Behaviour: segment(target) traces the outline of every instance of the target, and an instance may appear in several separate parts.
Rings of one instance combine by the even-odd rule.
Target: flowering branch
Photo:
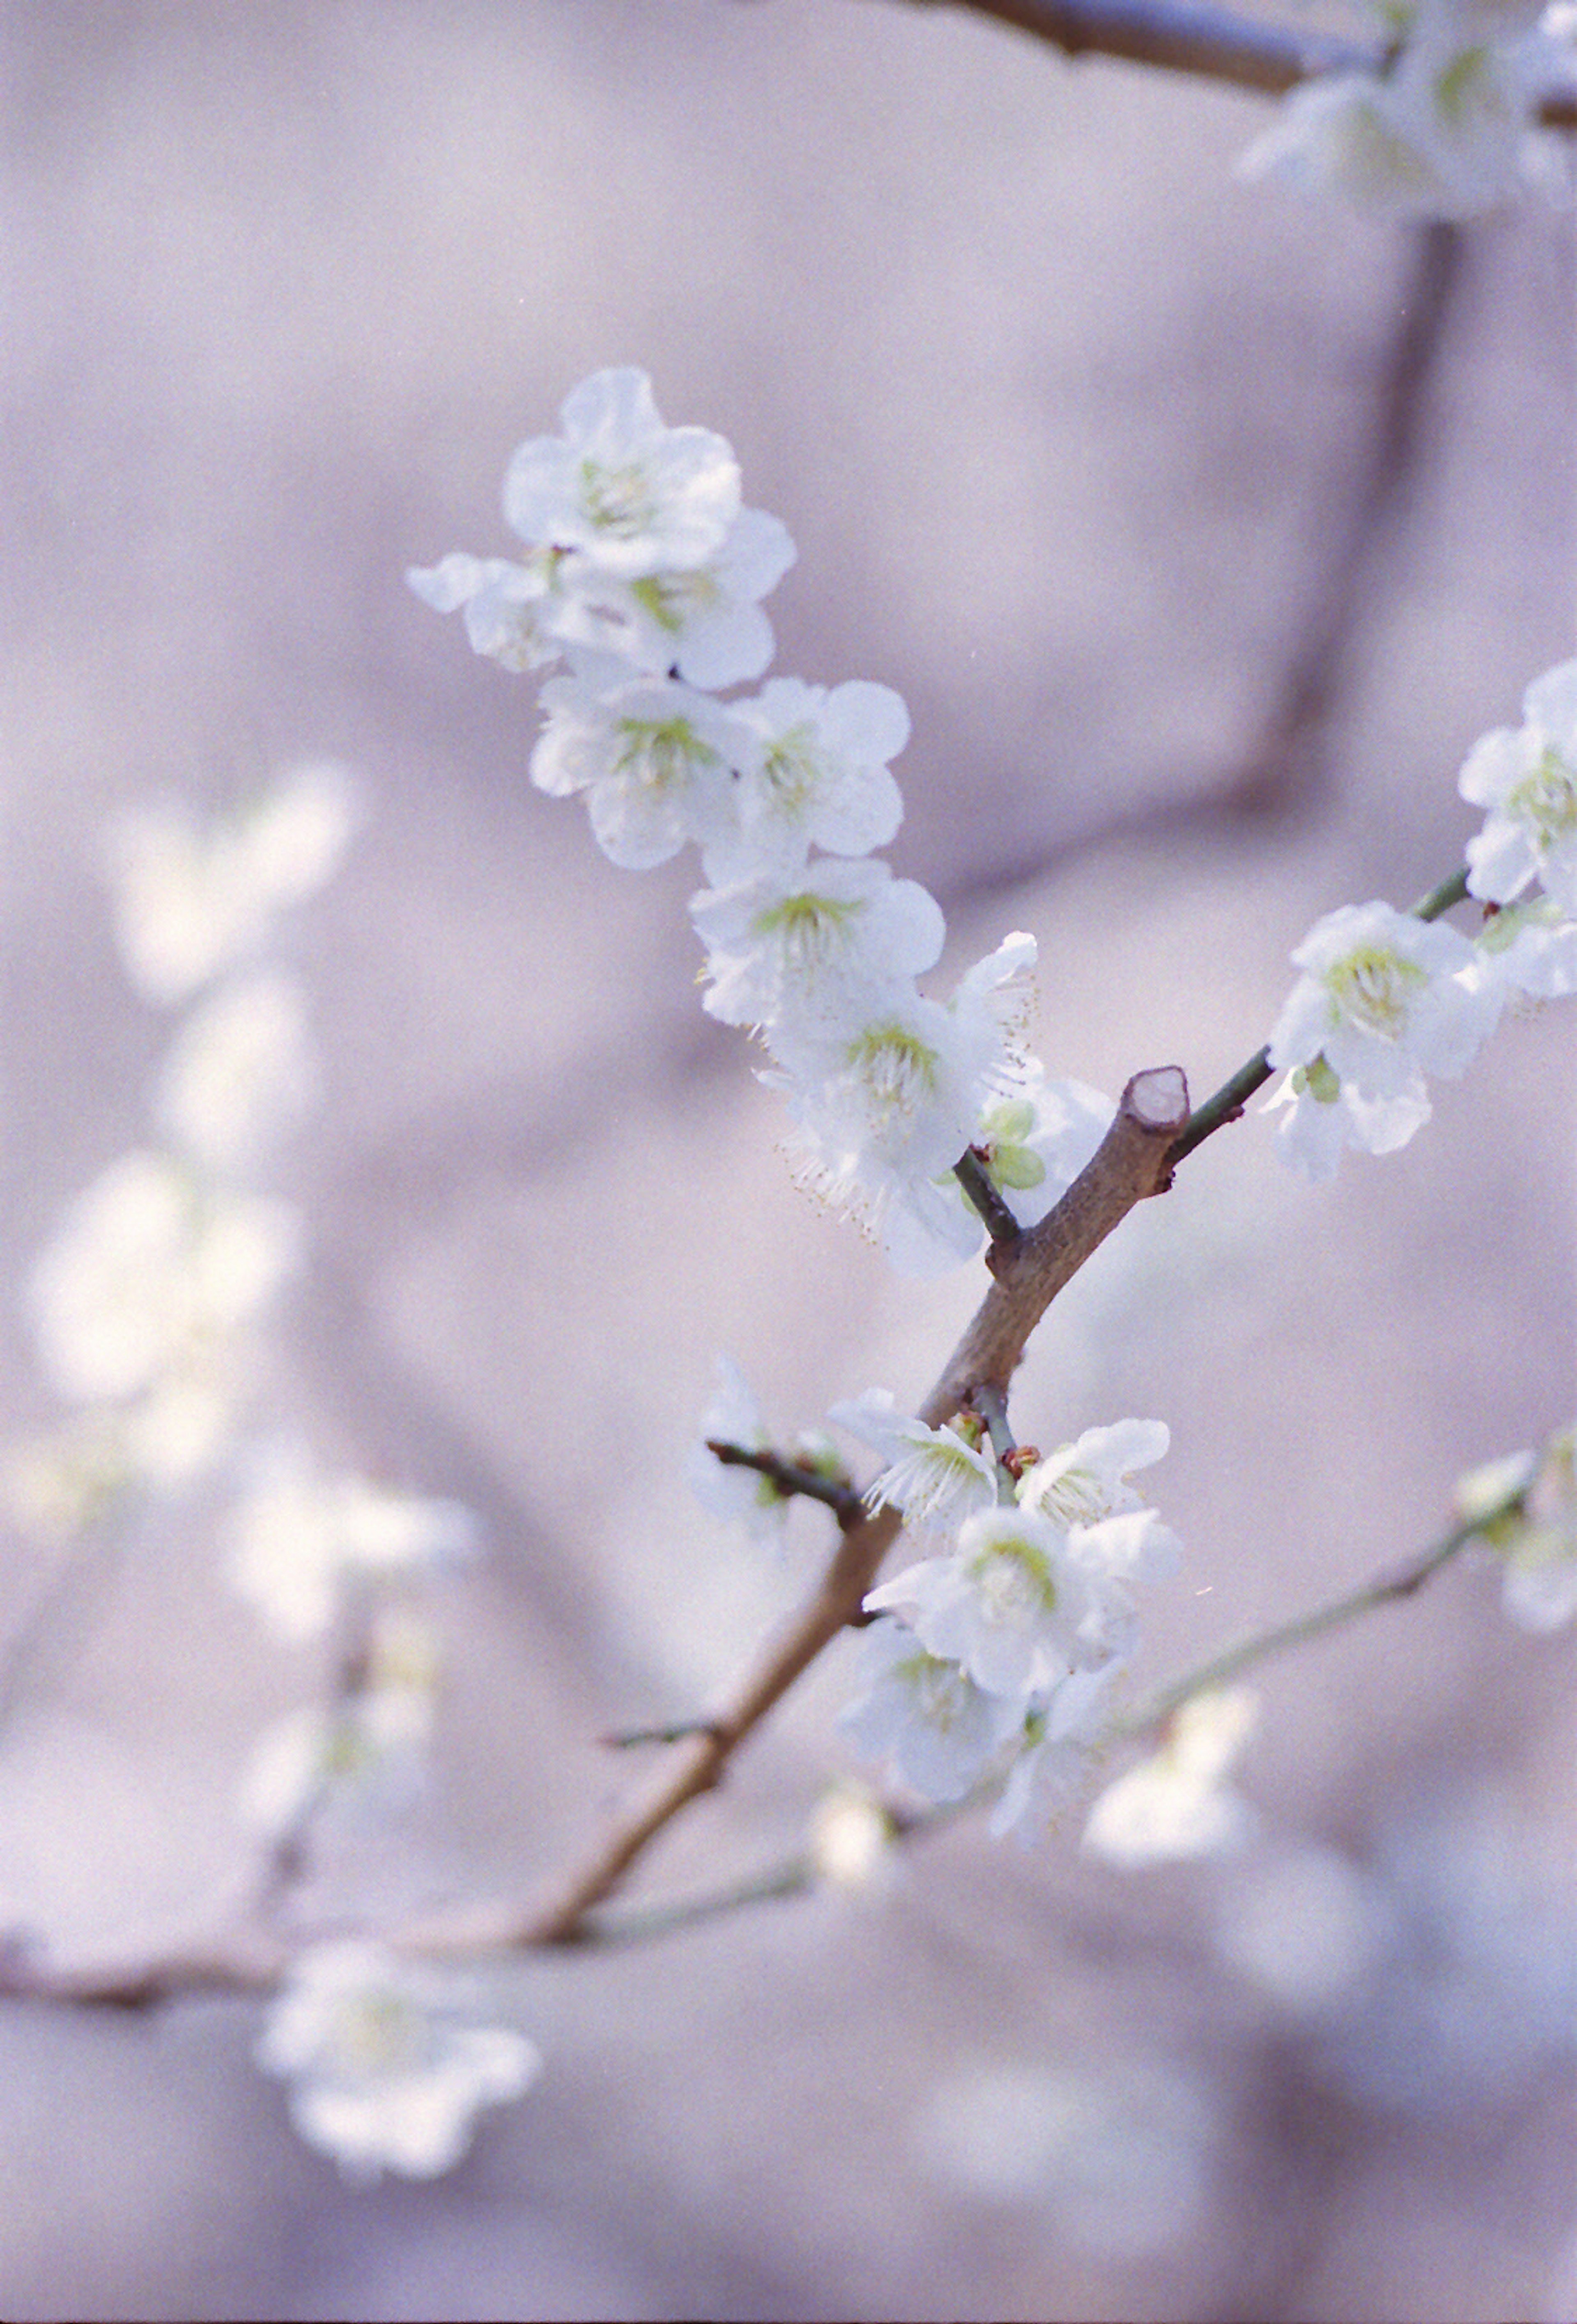
[[[1071,60],[1095,54],[1217,81],[1270,96],[1282,96],[1306,80],[1335,73],[1378,72],[1386,61],[1384,51],[1318,33],[1266,26],[1186,0],[945,0],[1014,28],[1059,50]],[[1536,113],[1544,126],[1568,130],[1577,128],[1577,96],[1563,91],[1545,96]],[[936,7],[944,0],[909,0],[912,5]]]

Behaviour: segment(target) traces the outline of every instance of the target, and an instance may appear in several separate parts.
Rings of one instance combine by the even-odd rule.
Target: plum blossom
[[[936,1429],[898,1413],[891,1391],[872,1388],[859,1397],[832,1406],[828,1417],[882,1454],[889,1464],[864,1497],[872,1511],[891,1505],[901,1512],[907,1530],[918,1538],[951,1539],[968,1515],[997,1504],[997,1471],[989,1449],[980,1444],[981,1425],[975,1420],[967,1437],[962,1428],[945,1425]]]
[[[1248,178],[1273,177],[1311,192],[1332,195],[1370,215],[1398,219],[1470,218],[1536,189],[1556,197],[1563,189],[1564,161],[1558,139],[1534,125],[1539,96],[1565,78],[1566,57],[1557,42],[1537,28],[1538,0],[1503,8],[1475,8],[1453,0],[1420,0],[1420,5],[1379,11],[1394,51],[1377,68],[1351,69],[1304,80],[1288,94],[1275,122],[1240,157],[1238,173]]]
[[[1042,1706],[1029,1711],[1023,1745],[1010,1766],[1001,1794],[989,1822],[993,1838],[1013,1832],[1021,1847],[1029,1847],[1068,1805],[1084,1784],[1094,1755],[1108,1695],[1120,1665],[1114,1661],[1098,1669],[1072,1672],[1053,1689]]]
[[[941,1803],[959,1800],[976,1784],[1010,1738],[1023,1728],[1024,1702],[981,1688],[953,1657],[931,1654],[905,1622],[884,1618],[872,1624],[862,1638],[861,1690],[841,1712],[838,1723],[865,1755],[889,1759],[905,1783],[927,1799]]]
[[[906,706],[892,688],[858,679],[828,689],[792,678],[769,680],[758,696],[730,705],[744,737],[739,770],[737,828],[724,830],[704,848],[707,879],[719,885],[761,873],[792,875],[804,864],[812,845],[839,855],[862,856],[892,840],[902,818],[901,794],[888,765],[909,740],[910,724]]]
[[[1268,1047],[1269,1064],[1286,1075],[1265,1105],[1292,1109],[1279,1130],[1284,1157],[1311,1179],[1328,1177],[1348,1145],[1381,1154],[1402,1147],[1431,1116],[1425,1072],[1460,1076],[1496,1023],[1504,1001],[1504,983],[1489,973],[1478,947],[1454,929],[1377,902],[1341,908],[1319,920],[1291,957],[1303,973],[1278,1017]]]
[[[1240,1844],[1250,1827],[1251,1811],[1222,1781],[1259,1719],[1258,1695],[1250,1688],[1217,1689],[1191,1697],[1175,1714],[1166,1744],[1109,1786],[1095,1802],[1084,1830],[1085,1848],[1126,1868],[1219,1853]]]
[[[1481,974],[1492,987],[1506,995],[1544,1001],[1577,994],[1577,918],[1568,918],[1550,897],[1538,894],[1493,910],[1475,942]]]
[[[515,2099],[538,2078],[542,2061],[536,2046],[515,2030],[467,2024],[450,1984],[371,1943],[346,1941],[314,1946],[300,1957],[267,2018],[254,2054],[263,2070],[290,2081],[290,2119],[304,2141],[333,2158],[347,2179],[370,2183],[386,2169],[413,2178],[435,2178],[454,2166],[468,2147],[475,2116],[483,2107]]]
[[[1472,943],[1452,927],[1421,919],[1382,902],[1339,908],[1318,921],[1291,955],[1303,973],[1277,1020],[1269,1043],[1269,1062],[1278,1071],[1310,1065],[1322,1056],[1333,1074],[1366,1097],[1395,1098],[1411,1092],[1420,1069],[1453,1079],[1464,1071],[1495,1022],[1496,1005],[1476,975]]]
[[[234,1585],[285,1639],[304,1643],[329,1628],[348,1590],[419,1574],[472,1550],[477,1538],[475,1518],[461,1505],[388,1489],[352,1472],[319,1478],[295,1448],[277,1445],[261,1458],[254,1480],[230,1511],[227,1526],[229,1575]]]
[[[794,563],[797,550],[782,521],[761,511],[742,510],[718,549],[699,566],[656,571],[631,580],[616,577],[583,558],[563,558],[556,576],[563,593],[551,611],[552,632],[567,644],[622,655],[641,671],[656,676],[673,672],[692,687],[713,691],[756,678],[769,666],[774,649],[773,630],[760,604]]]
[[[1167,1455],[1170,1443],[1169,1430],[1163,1422],[1131,1419],[1092,1428],[1038,1461],[1021,1479],[1017,1490],[1019,1502],[1064,1526],[1092,1525],[1106,1517],[1141,1509],[1145,1504],[1131,1482],[1132,1472],[1150,1466]]]
[[[117,939],[127,973],[140,993],[161,1005],[184,1000],[227,967],[263,950],[282,912],[318,890],[337,871],[355,824],[355,801],[346,770],[329,762],[310,762],[290,771],[249,807],[204,826],[185,811],[172,807],[144,810],[117,822],[111,832],[108,864]]]
[[[303,1114],[318,1090],[317,1061],[308,1029],[304,991],[299,978],[278,968],[261,968],[232,977],[208,996],[181,1026],[161,1071],[155,1102],[161,1125],[191,1162],[217,1174],[234,1176],[251,1165],[280,1131]]]
[[[866,1784],[845,1781],[832,1787],[820,1800],[812,1814],[807,1833],[807,1855],[816,1877],[825,1885],[853,1895],[870,1895],[890,1886],[895,1868],[893,1819]]]
[[[788,874],[770,874],[696,895],[690,902],[691,918],[706,949],[709,983],[703,1006],[723,1022],[812,1038],[880,1000],[884,992],[933,965],[942,950],[945,927],[936,901],[917,881],[896,880],[879,860],[822,860]]]
[[[1524,724],[1517,729],[1499,728],[1480,738],[1462,766],[1458,787],[1462,798],[1487,810],[1483,829],[1467,844],[1470,892],[1497,904],[1510,904],[1536,879],[1563,917],[1577,918],[1577,659],[1558,665],[1530,684],[1523,697]]]
[[[930,1655],[960,1664],[972,1680],[991,1693],[1017,1701],[1054,1687],[1078,1666],[1093,1666],[1103,1655],[1088,1630],[1097,1605],[1086,1568],[1071,1552],[1068,1535],[1037,1512],[1019,1508],[994,1508],[975,1512],[961,1526],[954,1554],[918,1562],[866,1595],[867,1610],[890,1610],[901,1616]]]
[[[1380,1156],[1401,1148],[1430,1118],[1433,1111],[1421,1074],[1402,1093],[1391,1098],[1367,1098],[1346,1082],[1340,1083],[1321,1060],[1286,1074],[1260,1110],[1287,1109],[1277,1127],[1277,1145],[1284,1159],[1312,1183],[1325,1181],[1336,1173],[1342,1152],[1351,1148]]]
[[[621,868],[641,870],[659,864],[731,810],[730,758],[736,744],[732,719],[709,697],[675,681],[639,675],[613,656],[580,656],[575,675],[548,680],[540,693],[549,721],[530,757],[531,780],[543,791],[562,797],[586,791],[593,833],[604,853]]]
[[[1483,1537],[1504,1559],[1503,1599],[1507,1612],[1520,1628],[1536,1634],[1551,1634],[1577,1618],[1577,1426],[1554,1434],[1540,1454],[1520,1453],[1489,1464],[1459,1480],[1456,1499],[1464,1518],[1482,1517]]]
[[[659,415],[649,375],[631,366],[597,371],[571,392],[561,409],[562,438],[536,438],[518,447],[506,471],[503,497],[506,521],[526,542],[582,552],[601,573],[633,580],[668,568],[694,569],[716,553],[740,511],[741,490],[739,467],[726,439],[701,427],[667,428]]]
[[[366,1637],[364,1682],[343,1700],[301,1706],[273,1724],[258,1741],[243,1780],[241,1812],[253,1828],[275,1840],[325,1807],[364,1815],[383,1814],[405,1806],[419,1790],[435,1714],[438,1664],[429,1627],[404,1609],[380,1608]]]
[[[483,559],[465,552],[449,552],[432,567],[409,567],[405,577],[413,593],[437,612],[462,611],[472,650],[516,673],[549,666],[560,658],[565,645],[551,625],[558,592],[555,582],[560,560],[549,550],[540,550],[521,562],[495,558]]]
[[[774,1028],[774,1047],[788,1071],[773,1077],[787,1089],[797,1127],[788,1142],[798,1176],[837,1208],[881,1235],[890,1258],[906,1271],[931,1272],[935,1247],[947,1265],[978,1247],[978,1228],[965,1222],[933,1183],[959,1160],[991,1096],[1011,1086],[1020,1060],[1018,1023],[1036,950],[1034,938],[1019,932],[966,974],[946,1005],[895,986],[884,1004],[845,1020],[835,1031],[806,1036]],[[906,1243],[890,1230],[900,1224],[911,1236]]]
[[[294,1208],[272,1199],[200,1184],[182,1165],[152,1149],[136,1149],[112,1164],[78,1197],[33,1268],[27,1296],[42,1359],[59,1391],[75,1400],[127,1397],[217,1357],[242,1329],[255,1321],[277,1293],[300,1254],[300,1226]]]

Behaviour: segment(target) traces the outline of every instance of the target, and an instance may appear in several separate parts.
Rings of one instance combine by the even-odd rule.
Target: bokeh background
[[[1461,860],[1460,759],[1572,642],[1574,229],[1543,210],[1425,241],[1233,181],[1260,100],[1050,52],[963,11],[857,0],[254,0],[236,8],[14,0],[6,9],[5,1261],[15,1286],[75,1191],[139,1138],[167,1025],[119,973],[100,872],[106,818],[157,793],[221,806],[306,757],[350,764],[368,813],[344,873],[297,921],[328,1093],[276,1181],[308,1209],[315,1263],[282,1314],[271,1396],[329,1460],[471,1504],[489,1554],[441,1593],[449,1671],[433,1792],[386,1842],[319,1858],[303,1910],[535,1891],[589,1840],[632,1777],[598,1733],[705,1709],[815,1574],[814,1522],[774,1562],[696,1508],[680,1471],[725,1348],[786,1434],[872,1382],[918,1397],[978,1294],[973,1277],[908,1286],[791,1186],[745,1046],[700,1016],[681,864],[636,879],[597,857],[577,809],[531,791],[532,686],[475,659],[401,580],[451,547],[508,553],[496,496],[505,457],[598,364],[645,364],[666,417],[722,429],[800,555],[772,602],[780,672],[894,684],[915,715],[895,865],[942,898],[957,967],[1020,925],[1042,944],[1041,1054],[1098,1086],[1175,1059],[1202,1095],[1265,1038],[1307,924],[1342,900],[1413,898]],[[1076,1823],[1028,1854],[964,1824],[918,1850],[881,1894],[779,1904],[632,1951],[521,1962],[495,1997],[548,2052],[544,2079],[438,2185],[345,2186],[249,2064],[256,2009],[212,2000],[125,2019],[15,2004],[0,2015],[0,2307],[7,2315],[1374,2318],[1568,2316],[1577,2283],[1577,1726],[1572,1642],[1513,1634],[1488,1570],[1458,1568],[1419,1600],[1275,1666],[1243,1777],[1259,1833],[1237,1862],[1120,1876],[1080,1857]],[[1014,1406],[1021,1435],[1046,1444],[1132,1411],[1173,1427],[1156,1495],[1188,1554],[1148,1621],[1146,1674],[1365,1576],[1440,1530],[1456,1473],[1572,1417],[1572,1028],[1559,1009],[1510,1024],[1406,1153],[1303,1190],[1254,1120],[1215,1139],[1088,1268],[1039,1334]],[[0,1569],[0,1614],[32,1640],[0,1735],[0,1910],[83,1961],[201,1933],[246,1878],[235,1789],[260,1727],[321,1683],[320,1660],[275,1647],[225,1586],[201,1499],[61,1585],[59,1551],[17,1534]],[[834,1654],[641,1876],[653,1896],[770,1864],[851,1759],[832,1724],[849,1674]],[[12,1434],[55,1414],[14,1296],[0,1342]]]

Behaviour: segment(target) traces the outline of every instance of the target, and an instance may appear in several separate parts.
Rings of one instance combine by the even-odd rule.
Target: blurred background
[[[726,1349],[785,1436],[872,1383],[918,1398],[979,1296],[975,1273],[907,1285],[792,1187],[747,1047],[699,1012],[683,862],[634,878],[597,856],[578,810],[530,788],[534,687],[475,658],[401,577],[452,548],[510,554],[497,499],[506,456],[598,365],[645,365],[665,419],[721,429],[800,554],[771,603],[779,673],[892,684],[914,713],[896,865],[941,898],[954,970],[1020,926],[1041,942],[1040,1053],[1113,1094],[1137,1067],[1177,1061],[1202,1097],[1266,1038],[1308,924],[1342,901],[1413,899],[1461,861],[1460,760],[1572,643],[1573,223],[1533,209],[1458,237],[1382,229],[1233,181],[1260,100],[1050,51],[962,11],[856,0],[259,0],[234,8],[15,1],[5,9],[6,419],[4,1380],[12,1439],[57,1419],[20,1299],[32,1261],[78,1190],[140,1139],[170,1022],[124,980],[102,872],[108,819],[161,794],[223,807],[309,758],[353,769],[364,819],[338,880],[295,918],[326,1093],[270,1182],[306,1211],[311,1265],[281,1311],[264,1399],[332,1462],[472,1508],[487,1552],[434,1596],[447,1665],[432,1787],[398,1828],[316,1854],[302,1911],[537,1892],[595,1833],[636,1775],[598,1734],[705,1711],[812,1582],[824,1536],[808,1515],[779,1559],[700,1511],[680,1473]],[[493,1998],[547,2052],[543,2079],[440,2183],[351,2188],[290,2132],[281,2089],[253,2070],[255,2006],[190,2001],[144,2019],[14,2005],[0,2014],[0,2308],[6,2315],[1388,2319],[1569,2315],[1577,2292],[1577,1734],[1572,1641],[1514,1633],[1489,1570],[1460,1565],[1419,1600],[1274,1665],[1241,1777],[1256,1834],[1235,1861],[1120,1875],[1079,1855],[1077,1820],[1027,1853],[966,1821],[912,1853],[879,1893],[782,1903],[626,1952],[521,1961]],[[1078,1278],[1040,1333],[1014,1401],[1019,1435],[1047,1445],[1132,1412],[1172,1426],[1153,1492],[1187,1554],[1148,1609],[1144,1677],[1369,1575],[1443,1529],[1456,1474],[1572,1416],[1572,1029],[1558,1009],[1510,1022],[1406,1153],[1305,1190],[1254,1119],[1214,1139]],[[225,1582],[206,1496],[164,1503],[91,1561],[17,1527],[0,1573],[11,1677],[0,1747],[0,1917],[83,1962],[201,1935],[248,1877],[235,1793],[260,1730],[324,1681],[318,1650],[281,1651]],[[840,1647],[641,1872],[653,1897],[747,1873],[796,1847],[827,1783],[859,1771],[833,1723],[850,1676]]]

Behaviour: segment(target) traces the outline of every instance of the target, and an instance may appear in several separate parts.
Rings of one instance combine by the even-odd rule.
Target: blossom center
[[[1399,1041],[1406,1034],[1411,1007],[1418,988],[1427,983],[1426,971],[1397,953],[1376,945],[1362,945],[1333,966],[1326,973],[1326,985],[1339,1010],[1361,1029],[1388,1041]]]
[[[760,779],[779,809],[797,813],[815,793],[820,775],[814,751],[814,727],[807,722],[801,722],[778,737],[763,753]]]
[[[865,1091],[881,1124],[912,1118],[937,1094],[940,1062],[937,1052],[899,1022],[867,1027],[845,1051],[846,1063]]]
[[[632,778],[641,788],[657,798],[687,783],[697,765],[715,763],[717,754],[701,740],[687,718],[677,716],[664,720],[619,719],[617,731],[621,738],[615,762],[616,772]]]
[[[972,1561],[968,1574],[978,1589],[985,1618],[992,1623],[1017,1628],[1056,1609],[1058,1594],[1049,1559],[1044,1552],[1023,1536],[1010,1536],[995,1540]]]
[[[1508,795],[1506,805],[1517,819],[1532,826],[1545,848],[1550,847],[1577,831],[1577,778],[1554,745],[1546,745],[1536,768]]]
[[[776,936],[786,962],[807,971],[825,963],[848,944],[851,926],[864,908],[860,900],[843,900],[809,892],[788,897],[757,916],[752,931],[760,936]]]
[[[657,512],[646,473],[637,462],[606,467],[586,456],[580,464],[581,501],[593,524],[600,530],[620,539],[634,539],[650,530]]]

